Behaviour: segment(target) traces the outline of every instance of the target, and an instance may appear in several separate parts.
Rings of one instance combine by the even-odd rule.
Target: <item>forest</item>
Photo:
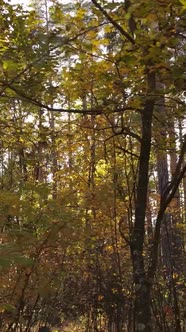
[[[7,0],[0,0],[0,262],[0,332],[186,332],[185,291],[186,263],[185,259],[186,219],[186,68],[186,0],[32,0],[19,5]]]

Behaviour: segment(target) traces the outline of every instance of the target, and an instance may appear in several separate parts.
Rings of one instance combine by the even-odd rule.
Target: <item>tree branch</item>
[[[158,214],[156,223],[155,228],[153,243],[151,249],[149,260],[149,265],[147,274],[148,280],[151,284],[153,281],[154,277],[158,260],[158,250],[160,235],[161,225],[164,215],[165,212],[168,206],[174,197],[183,178],[186,172],[186,165],[184,165],[182,169],[181,166],[184,159],[184,155],[186,151],[186,136],[181,150],[181,151],[180,155],[175,172],[171,181],[170,185],[169,185],[161,198],[160,207]]]
[[[132,107],[123,107],[120,109],[116,108],[111,111],[110,108],[107,112],[106,106],[104,109],[103,105],[98,105],[94,108],[88,109],[87,110],[81,109],[73,109],[57,108],[51,107],[39,101],[32,97],[27,95],[22,91],[15,87],[6,83],[6,88],[8,88],[15,92],[21,98],[26,100],[34,105],[39,107],[39,108],[48,110],[48,111],[64,113],[85,114],[89,115],[93,114],[96,115],[105,114],[105,115],[109,113],[109,114],[114,113],[123,112],[127,110],[136,110]]]
[[[182,163],[183,163],[185,152],[186,154],[186,137],[185,135],[184,140],[180,154],[180,156],[174,173],[172,179],[170,183],[166,188],[164,192],[162,197],[162,201],[165,200],[165,202],[173,189],[174,191],[174,186],[175,186],[178,179],[180,175]]]
[[[49,53],[63,46],[70,44],[70,42],[76,41],[79,37],[83,36],[89,32],[98,28],[101,26],[107,24],[104,22],[102,23],[101,23],[96,26],[87,28],[87,29],[82,31],[74,36],[70,38],[64,37],[62,37],[61,36],[59,44],[58,42],[57,45],[53,46],[49,49]],[[47,54],[41,54],[43,55],[37,58],[31,63],[29,64],[15,76],[13,77],[9,83],[10,85],[14,83],[19,78],[24,74],[36,64],[43,59],[48,57],[48,51]],[[0,97],[1,97],[8,86],[9,85],[5,84],[0,91]]]
[[[135,44],[135,40],[118,24],[107,12],[97,1],[98,0],[91,0],[92,2],[100,11],[107,19],[121,34],[123,36],[134,45]]]
[[[123,151],[123,152],[132,156],[138,159],[139,159],[139,155],[136,154],[118,145],[116,145],[116,148],[119,150]]]

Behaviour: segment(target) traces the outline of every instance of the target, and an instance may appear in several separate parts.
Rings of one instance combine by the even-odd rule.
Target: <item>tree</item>
[[[131,331],[166,331],[170,328],[182,331],[182,286],[183,270],[176,271],[170,254],[171,271],[165,271],[165,238],[169,241],[168,250],[181,259],[181,250],[171,250],[174,235],[180,241],[184,231],[182,206],[185,200],[185,139],[180,129],[181,143],[178,138],[176,125],[184,122],[184,99],[185,79],[183,50],[185,46],[183,26],[185,10],[180,1],[152,1],[141,0],[136,4],[133,0],[113,2],[93,0],[66,4],[56,1],[52,4],[42,3],[29,12],[6,3],[2,3],[1,78],[1,126],[3,134],[1,140],[1,189],[2,205],[1,210],[2,248],[2,295],[7,301],[1,301],[2,330],[28,331],[42,325],[56,326],[62,324],[70,329],[76,324],[86,331],[121,331],[126,327]],[[169,289],[167,293],[162,291],[165,281],[156,272],[163,270],[172,282],[167,282]],[[184,194],[175,210],[174,203],[178,191]],[[8,254],[3,254],[3,247],[8,248]],[[166,300],[166,295],[170,299],[172,308]]]

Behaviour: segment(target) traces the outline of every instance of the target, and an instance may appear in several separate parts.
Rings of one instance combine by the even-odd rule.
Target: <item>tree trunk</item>
[[[148,184],[149,163],[151,147],[152,125],[152,119],[154,104],[154,99],[148,97],[145,104],[145,107],[142,114],[142,133],[139,166],[139,170],[137,188],[137,192],[135,212],[135,221],[132,235],[131,248],[131,253],[133,265],[133,275],[135,287],[134,319],[134,332],[148,332],[152,331],[151,322],[150,295],[150,285],[147,281],[145,270],[143,253],[143,249],[145,230],[145,220],[147,200]],[[153,91],[155,87],[155,76],[152,72],[148,74],[148,79],[149,91]]]

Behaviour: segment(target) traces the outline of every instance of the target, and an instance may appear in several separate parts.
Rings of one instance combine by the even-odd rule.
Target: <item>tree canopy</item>
[[[0,331],[7,332],[67,331],[150,332],[181,332],[185,330],[184,301],[184,273],[186,190],[186,168],[185,93],[186,89],[185,52],[185,26],[186,0],[122,0],[114,1],[96,0],[52,1],[46,0],[32,1],[28,8],[1,0],[0,7],[0,190]]]

